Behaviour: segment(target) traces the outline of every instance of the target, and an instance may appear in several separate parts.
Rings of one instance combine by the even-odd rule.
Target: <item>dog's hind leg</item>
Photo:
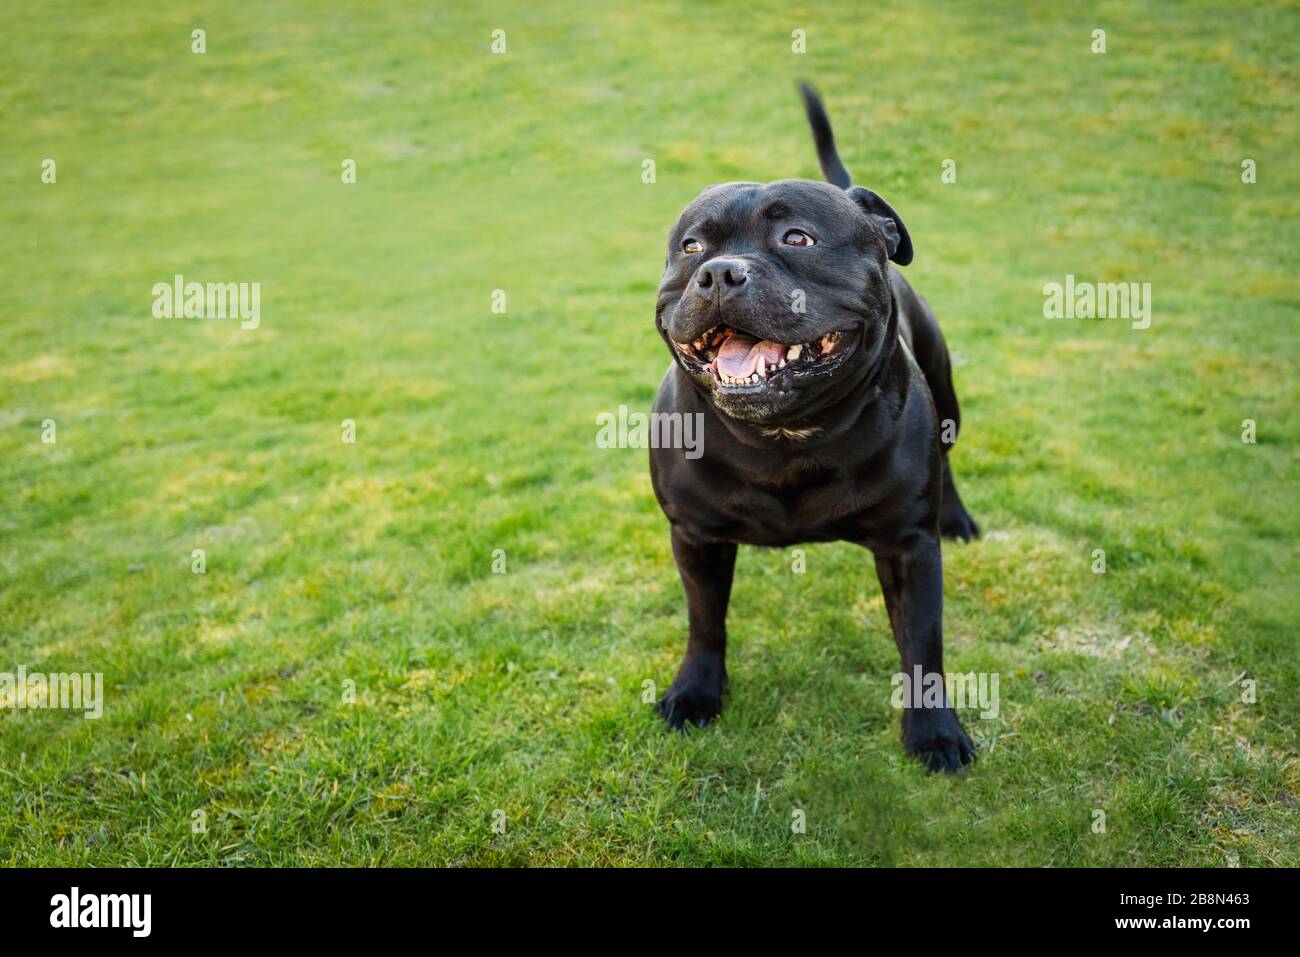
[[[954,483],[947,450],[945,449],[942,457],[943,477],[943,487],[940,517],[940,532],[943,537],[965,541],[980,537],[980,530],[978,525],[965,509]]]
[[[945,537],[966,541],[980,536],[978,526],[966,510],[956,489],[949,459],[960,429],[960,410],[952,380],[949,353],[937,320],[929,306],[896,271],[891,271],[895,294],[900,310],[900,332],[904,337],[924,375],[931,392],[936,409],[942,450],[943,493],[940,517],[940,532]]]

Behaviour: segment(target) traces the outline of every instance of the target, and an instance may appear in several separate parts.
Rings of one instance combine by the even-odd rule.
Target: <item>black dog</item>
[[[710,186],[685,209],[672,231],[656,311],[657,326],[675,359],[659,389],[654,412],[703,415],[703,455],[688,459],[680,449],[656,448],[650,460],[654,491],[671,525],[672,548],[687,597],[690,639],[678,675],[657,708],[672,727],[706,723],[718,714],[727,684],[725,621],[738,543],[780,547],[806,542],[846,540],[872,551],[905,674],[943,675],[941,535],[967,540],[979,532],[957,495],[947,457],[960,421],[946,345],[929,306],[888,263],[909,264],[913,249],[906,227],[892,208],[872,190],[854,186],[836,151],[829,121],[813,89],[803,86],[805,103],[827,184],[801,180]],[[903,710],[903,744],[932,770],[955,770],[974,759],[974,745],[947,703],[942,707]]]

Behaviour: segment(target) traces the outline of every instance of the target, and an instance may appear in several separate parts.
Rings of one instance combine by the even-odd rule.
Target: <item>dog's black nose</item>
[[[703,264],[698,270],[696,276],[697,293],[707,296],[712,295],[715,287],[720,287],[721,295],[726,296],[739,291],[748,281],[748,268],[742,260],[735,259],[717,258]]]

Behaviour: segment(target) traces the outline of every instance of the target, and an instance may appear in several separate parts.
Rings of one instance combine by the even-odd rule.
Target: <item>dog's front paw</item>
[[[903,739],[906,752],[919,758],[930,772],[943,771],[953,773],[972,762],[976,755],[975,746],[950,708],[914,708],[903,711]]]
[[[699,654],[684,660],[672,685],[656,704],[656,711],[673,730],[682,730],[688,722],[703,727],[720,714],[722,705],[722,696],[727,684],[726,670],[721,656]]]

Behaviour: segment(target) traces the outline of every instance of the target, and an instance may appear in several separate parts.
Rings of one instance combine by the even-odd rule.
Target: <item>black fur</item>
[[[844,539],[871,550],[905,672],[942,673],[942,569],[939,535],[968,539],[979,533],[956,493],[942,436],[956,431],[960,417],[943,336],[930,308],[889,263],[911,261],[911,241],[899,215],[869,190],[847,191],[852,181],[836,153],[830,123],[814,91],[804,86],[804,99],[823,169],[833,185],[796,180],[711,186],[687,207],[672,230],[655,321],[674,359],[660,387],[654,412],[700,414],[704,423],[703,456],[688,459],[683,449],[654,448],[650,460],[653,489],[670,523],[672,547],[686,594],[689,628],[686,656],[658,708],[670,725],[704,724],[719,713],[727,684],[725,620],[738,544],[777,546]],[[841,341],[825,360],[814,364],[789,363],[752,386],[728,385],[676,343],[692,343],[719,323],[759,340],[792,345],[839,333]],[[949,706],[903,710],[903,743],[931,769],[955,770],[973,759],[974,747]],[[791,245],[792,232],[813,238],[815,244]]]
[[[840,188],[847,190],[852,184],[851,176],[841,161],[836,148],[834,137],[830,122],[819,96],[809,84],[803,83],[800,87],[804,100],[806,113],[810,124],[822,171],[827,181]]]

